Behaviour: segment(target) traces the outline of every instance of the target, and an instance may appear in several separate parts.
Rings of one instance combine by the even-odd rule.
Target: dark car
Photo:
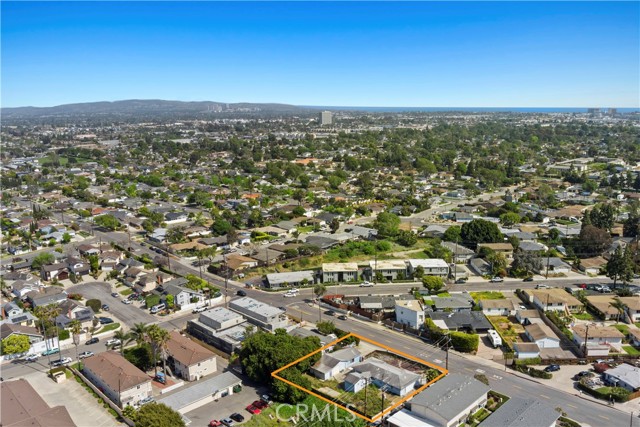
[[[114,320],[110,318],[104,317],[99,317],[99,323],[103,325],[114,323]]]
[[[533,277],[528,277],[524,279],[523,282],[533,282],[534,278],[533,280]]]
[[[110,308],[109,307],[107,304],[103,304],[101,308],[102,308],[103,311],[109,311]]]
[[[247,296],[247,293],[243,290],[239,290],[235,293],[239,296]]]
[[[349,318],[345,315],[339,315],[338,318],[340,320],[346,320]]]
[[[98,337],[94,337],[90,339],[85,343],[85,345],[89,345],[94,344],[99,342],[99,338]]]
[[[576,381],[580,380],[582,377],[591,375],[591,372],[589,371],[582,371],[574,375],[573,380]]]
[[[238,413],[233,413],[228,417],[237,422],[243,422],[245,417]]]
[[[111,294],[112,297],[117,297],[119,296],[118,293],[114,292],[112,293]]]
[[[558,371],[560,370],[560,366],[556,364],[553,364],[548,366],[543,370],[546,372],[553,372]]]
[[[455,282],[455,284],[464,284],[466,283],[466,279],[464,279],[460,278],[462,279],[457,279]]]

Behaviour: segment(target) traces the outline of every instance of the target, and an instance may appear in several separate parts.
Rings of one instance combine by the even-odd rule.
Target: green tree
[[[508,263],[504,254],[499,252],[492,252],[487,255],[486,260],[491,265],[492,275],[503,275],[507,267]]]
[[[319,316],[319,321],[321,321],[321,313],[320,298],[327,292],[327,288],[323,283],[319,283],[313,286],[313,292],[318,300]]]
[[[626,283],[632,280],[634,268],[630,248],[628,247],[623,251],[619,245],[611,256],[606,266],[606,275],[614,281],[614,287],[616,287],[618,279]]]
[[[85,305],[91,308],[96,314],[100,312],[101,308],[102,305],[101,300],[95,299],[91,299],[87,300]]]
[[[167,344],[170,338],[169,332],[166,330],[161,328],[156,324],[150,325],[147,331],[147,334],[149,338],[153,349],[154,359],[155,361],[157,359],[157,355],[160,354],[163,362],[163,372],[167,373],[166,368],[166,354]],[[157,366],[156,364],[154,371],[155,374],[157,374]]]
[[[581,258],[586,258],[601,255],[611,244],[612,239],[609,233],[605,230],[591,225],[587,225],[582,228],[576,246],[577,247],[576,252]]]
[[[334,233],[338,230],[340,226],[340,220],[339,222],[338,218],[333,218],[330,224],[330,228],[332,233]]]
[[[152,402],[143,406],[136,412],[134,421],[136,427],[186,427],[181,414],[162,403]]]
[[[114,332],[114,338],[119,340],[121,341],[120,348],[121,355],[124,356],[124,347],[134,339],[131,334],[122,330],[121,330]]]
[[[111,231],[114,231],[120,228],[121,225],[117,218],[112,215],[106,214],[98,216],[94,219],[95,224],[101,227],[103,227]]]
[[[634,238],[640,236],[640,215],[634,214],[630,214],[628,218],[623,225],[623,237],[632,237]]]
[[[6,338],[1,341],[1,352],[3,355],[24,353],[29,350],[30,346],[29,338],[25,335],[12,334]]]
[[[335,332],[336,328],[335,324],[333,322],[329,321],[326,321],[322,322],[318,322],[316,325],[317,330],[321,333],[327,335],[328,335]]]
[[[506,227],[511,227],[516,224],[520,223],[521,219],[520,215],[516,213],[512,212],[507,212],[501,215],[500,216],[500,222]]]
[[[443,238],[441,238],[445,241],[452,242],[456,242],[460,240],[461,236],[461,227],[459,226],[450,226],[444,233]]]
[[[613,204],[607,203],[605,204],[597,205],[591,210],[589,214],[591,225],[604,230],[610,231],[614,224],[615,217],[617,213],[616,207]]]
[[[143,371],[147,371],[157,364],[157,359],[154,359],[152,346],[147,342],[142,342],[142,343],[133,347],[128,348],[124,350],[124,357],[130,362]]]
[[[65,232],[62,237],[62,243],[65,244],[69,243],[71,240],[71,235],[67,232]]]
[[[516,250],[514,254],[514,258],[511,267],[512,275],[516,277],[531,276],[534,272],[542,270],[542,260],[538,254],[526,251]]]
[[[56,259],[54,255],[50,253],[45,252],[38,255],[33,259],[32,264],[32,268],[36,270],[40,270],[40,269],[43,265],[47,265],[52,264],[54,263]]]
[[[185,240],[185,236],[184,231],[185,231],[185,227],[175,227],[168,230],[166,236],[167,240],[171,243],[179,243],[184,241]]]
[[[397,242],[401,245],[407,247],[408,247],[412,246],[416,244],[418,240],[417,236],[412,232],[410,231],[400,230],[398,233],[397,238]]]
[[[172,309],[174,308],[174,296],[170,294],[165,297],[166,305],[167,303],[167,308]]]
[[[432,276],[423,276],[422,278],[423,286],[428,289],[430,294],[436,294],[444,287],[444,283],[442,277]]]
[[[133,421],[134,420],[137,413],[137,410],[132,406],[128,404],[122,409],[123,416],[128,419]]]
[[[461,232],[461,237],[464,244],[475,245],[479,243],[494,243],[501,242],[503,237],[496,224],[486,220],[480,219],[475,219],[462,225]]]
[[[78,350],[78,346],[80,342],[80,335],[82,331],[82,326],[79,320],[75,319],[71,321],[69,325],[69,329],[73,337],[73,342],[75,347],[76,357],[76,361],[78,361],[79,363]]]
[[[387,212],[383,212],[379,214],[374,222],[373,226],[378,232],[378,236],[383,238],[390,237],[394,237],[398,232],[399,227],[400,223],[400,219],[397,215]]]
[[[147,337],[147,335],[148,325],[144,323],[140,322],[141,323],[135,323],[133,327],[130,331],[132,335],[138,346],[139,346],[144,342]]]
[[[626,310],[627,306],[619,297],[615,297],[614,300],[609,303],[609,305],[618,311],[618,315],[616,317],[616,323],[618,323],[620,319],[624,316],[625,308]]]

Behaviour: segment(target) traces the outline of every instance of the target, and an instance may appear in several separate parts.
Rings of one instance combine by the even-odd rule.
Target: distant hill
[[[182,115],[187,114],[205,114],[212,111],[227,112],[240,112],[285,113],[298,113],[309,111],[308,108],[285,104],[267,103],[226,103],[205,101],[189,102],[162,100],[124,100],[111,102],[96,102],[67,104],[50,107],[27,107],[1,108],[2,118],[23,118],[56,117],[110,115],[133,116],[169,115],[174,114]]]

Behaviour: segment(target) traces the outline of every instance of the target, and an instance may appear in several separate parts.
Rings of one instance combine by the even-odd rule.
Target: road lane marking
[[[540,394],[541,397],[548,399],[550,399],[550,397],[543,394]]]
[[[434,362],[438,364],[444,363],[443,362],[443,361],[439,359],[434,359]]]
[[[501,380],[502,378],[503,377],[494,374],[493,377],[496,379]]]
[[[572,404],[570,404],[568,403],[567,405],[575,409],[577,409],[577,406],[576,406]]]
[[[477,372],[483,374],[481,373],[485,373],[485,371],[481,369],[477,368],[479,369],[474,370]]]
[[[513,386],[512,384],[513,387],[518,389],[521,390],[522,390],[522,387],[519,386],[514,384]]]
[[[605,420],[609,420],[609,418],[605,416],[601,415],[598,415],[599,417],[605,419]]]

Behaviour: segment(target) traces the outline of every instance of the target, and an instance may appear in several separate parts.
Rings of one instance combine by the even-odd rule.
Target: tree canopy
[[[141,407],[134,415],[135,427],[185,427],[185,424],[180,414],[176,411],[164,404],[155,402],[151,402]]]
[[[3,355],[10,354],[16,354],[23,353],[29,350],[30,346],[29,338],[25,335],[13,334],[6,338],[1,341],[1,352]]]
[[[398,228],[400,224],[400,219],[397,215],[387,212],[383,212],[379,214],[374,222],[374,227],[378,232],[378,236],[383,238],[390,237],[394,237],[398,232]]]
[[[479,243],[494,243],[501,242],[503,239],[502,235],[499,230],[497,224],[481,219],[475,219],[462,225],[461,232],[461,237],[464,244],[476,245]]]

